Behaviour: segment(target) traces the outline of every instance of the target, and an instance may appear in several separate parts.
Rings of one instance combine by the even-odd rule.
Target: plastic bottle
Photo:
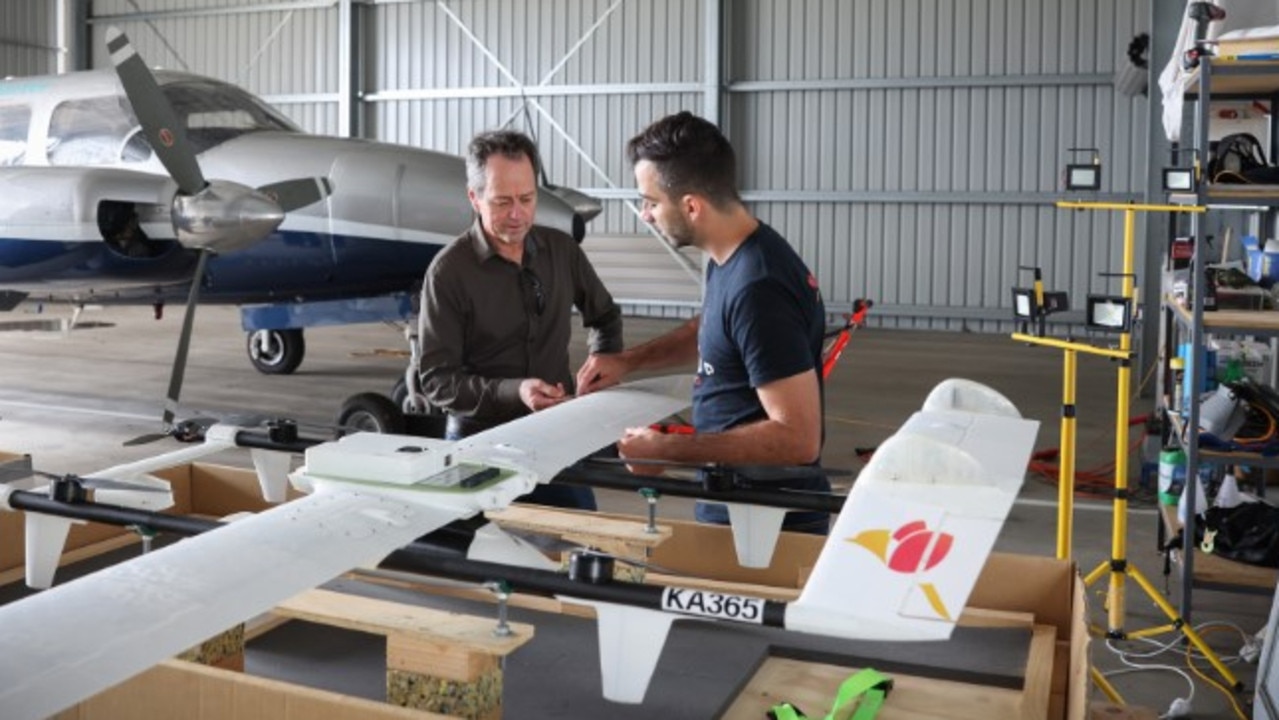
[[[1167,505],[1176,505],[1184,488],[1186,479],[1186,460],[1185,453],[1178,447],[1166,447],[1160,454],[1159,458],[1158,481],[1158,495],[1161,503]]]
[[[1185,383],[1185,359],[1179,356],[1169,359],[1169,366],[1171,373],[1171,387],[1166,390],[1171,396],[1172,408],[1174,412],[1181,413],[1184,409]]]

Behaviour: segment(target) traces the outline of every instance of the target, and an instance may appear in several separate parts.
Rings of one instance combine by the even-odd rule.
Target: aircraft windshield
[[[177,115],[186,120],[188,136],[199,153],[246,133],[268,130],[299,132],[297,127],[277,111],[240,88],[224,83],[203,79],[186,79],[162,85],[162,89]]]
[[[145,162],[151,158],[152,150],[140,127],[129,103],[119,94],[65,101],[54,109],[49,130],[48,158],[52,165],[102,165]],[[245,91],[225,83],[198,78],[175,81],[162,85],[162,89],[178,117],[185,120],[188,136],[197,154],[246,133],[267,130],[299,132],[298,128],[278,112]]]

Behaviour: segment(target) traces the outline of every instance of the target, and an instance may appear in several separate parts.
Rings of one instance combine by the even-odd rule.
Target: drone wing
[[[457,513],[390,500],[372,494],[335,489],[314,494],[125,563],[121,563],[0,609],[0,704],[8,718],[42,718],[133,675],[350,568],[379,560],[388,552],[456,518]]]
[[[308,465],[327,456],[331,465],[360,467],[342,480],[313,472],[311,495],[0,608],[0,707],[6,720],[43,718],[133,675],[346,570],[379,561],[391,551],[458,518],[504,505],[538,480],[545,481],[570,462],[619,436],[624,428],[656,421],[683,407],[678,380],[661,379],[625,385],[564,404],[478,436],[466,448],[440,443],[468,461],[501,465],[509,474],[497,483],[472,490],[432,489],[431,476],[388,485],[375,462],[341,463],[343,442],[363,437],[361,433],[307,450]],[[398,445],[414,444],[419,438],[374,436]]]

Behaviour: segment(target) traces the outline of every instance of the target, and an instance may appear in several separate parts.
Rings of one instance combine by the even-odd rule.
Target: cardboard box
[[[1055,719],[1082,720],[1087,717],[1089,685],[1089,642],[1084,585],[1073,563],[1055,558],[992,552],[968,602],[970,608],[1034,614],[1034,623],[1054,626],[1057,634],[1048,716]],[[750,585],[798,589],[816,560],[825,539],[817,536],[782,533],[769,568],[749,569],[737,566],[730,533],[726,528],[686,522],[666,522],[675,529],[671,539],[654,550],[652,563],[694,575]]]
[[[1047,557],[992,553],[968,603],[970,608],[1033,614],[1035,623],[1056,629],[1056,655],[1053,663],[1049,717],[1055,720],[1083,720],[1088,717],[1088,663],[1089,641],[1083,583],[1072,563]],[[735,584],[742,593],[752,585],[781,596],[799,591],[824,543],[822,537],[785,533],[780,537],[772,563],[765,569],[751,569],[738,567],[729,528],[666,520],[673,529],[672,538],[654,549],[651,562],[680,572]],[[132,698],[104,703],[98,697],[66,712],[62,717],[88,719],[130,717],[128,713],[87,712],[92,708],[146,708],[150,698],[171,695],[164,689],[178,682],[217,685],[219,693],[234,693],[238,681],[264,694],[264,703],[282,703],[295,686],[230,673],[223,675],[185,663],[170,661],[104,694]],[[270,507],[261,497],[253,470],[193,462],[157,474],[173,482],[176,513],[219,517],[242,511],[257,511]],[[21,539],[21,522],[19,514],[0,514],[0,533],[13,533]],[[183,716],[207,718],[202,705],[188,708]],[[123,533],[118,528],[91,528],[98,532]],[[307,691],[308,702],[317,701],[318,691]],[[19,574],[22,555],[16,555]]]
[[[193,463],[161,471],[153,474],[172,483],[174,506],[164,512],[175,515],[218,518],[242,511],[258,512],[271,506],[262,499],[256,475],[252,470],[200,463]],[[72,525],[61,564],[74,562],[138,541],[135,534],[121,527],[91,523]],[[0,512],[0,585],[22,579],[25,554],[23,513]],[[22,456],[0,452],[0,461]],[[297,492],[290,488],[290,498],[297,497]]]

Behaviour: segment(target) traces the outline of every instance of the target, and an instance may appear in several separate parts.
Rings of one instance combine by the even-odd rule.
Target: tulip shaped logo
[[[954,538],[948,533],[930,531],[925,522],[921,520],[907,523],[890,532],[886,529],[873,529],[863,531],[846,540],[864,547],[881,560],[891,570],[905,574],[916,574],[933,569],[945,559],[952,547]],[[918,586],[935,612],[943,619],[948,621],[952,619],[935,586],[928,581]]]

